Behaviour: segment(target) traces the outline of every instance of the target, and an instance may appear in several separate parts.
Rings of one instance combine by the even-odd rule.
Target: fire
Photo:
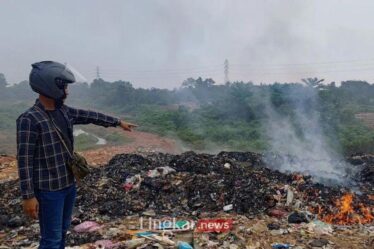
[[[352,193],[348,193],[341,197],[341,199],[336,201],[336,211],[332,214],[323,215],[323,210],[319,209],[318,211],[320,219],[328,223],[343,225],[357,224],[361,224],[370,223],[374,221],[373,213],[371,208],[365,206],[361,203],[355,206],[353,204],[353,200],[354,196]]]

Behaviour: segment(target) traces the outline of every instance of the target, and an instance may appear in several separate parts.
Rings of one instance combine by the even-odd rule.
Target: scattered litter
[[[280,225],[276,223],[271,223],[267,225],[268,229],[271,230],[276,230],[280,229]]]
[[[287,189],[287,193],[286,206],[290,206],[292,204],[294,197],[294,193],[289,186]]]
[[[230,204],[223,207],[224,212],[225,211],[229,211],[233,209],[233,204]]]
[[[189,243],[181,241],[178,241],[177,244],[177,248],[180,249],[193,249],[193,248]]]
[[[158,167],[152,170],[149,170],[147,174],[147,176],[152,178],[154,177],[165,176],[169,174],[170,173],[176,172],[176,170],[168,166],[164,167]]]
[[[291,214],[288,217],[288,222],[290,223],[294,223],[299,224],[305,222],[303,223],[308,223],[309,221],[306,216],[305,213],[297,212],[295,212]]]
[[[126,241],[122,244],[124,248],[131,249],[133,249],[138,247],[144,244],[145,244],[145,238],[137,238],[139,239],[128,240]]]
[[[323,235],[324,234],[331,234],[333,233],[333,229],[331,225],[321,221],[317,220],[312,220],[307,226],[307,230],[312,233]]]
[[[129,191],[138,189],[140,187],[142,180],[142,176],[141,178],[140,173],[129,178],[127,178],[123,186],[123,187],[126,192]]]
[[[120,246],[120,243],[114,243],[110,240],[98,240],[100,241],[96,241],[94,244],[100,248],[107,249],[112,249],[116,248]]]
[[[224,152],[214,155],[187,152],[179,155],[152,153],[144,155],[130,154],[121,154],[116,156],[105,166],[94,169],[91,175],[79,186],[72,228],[67,234],[66,243],[71,248],[84,248],[91,249],[100,247],[152,249],[176,248],[178,241],[189,243],[195,249],[214,248],[237,249],[281,248],[285,248],[300,249],[323,246],[319,248],[345,248],[348,240],[350,248],[363,248],[373,242],[369,237],[373,231],[372,224],[373,186],[369,177],[374,157],[360,156],[360,165],[355,165],[357,176],[356,188],[360,190],[360,194],[351,195],[349,210],[344,218],[357,217],[363,220],[364,214],[368,221],[364,224],[352,223],[344,224],[344,219],[338,220],[342,197],[351,190],[343,186],[330,187],[314,182],[310,176],[297,173],[283,173],[267,168],[260,154],[248,152]],[[16,180],[0,183],[0,248],[37,248],[39,231],[37,221],[24,219],[19,190],[19,184]],[[190,219],[195,221],[216,218],[232,219],[232,229],[221,232],[208,232],[186,227]],[[170,226],[164,223],[148,228],[148,224],[144,224],[145,230],[138,225],[141,217],[146,221],[174,217],[178,218],[177,222]],[[331,222],[339,225],[330,224],[326,217],[330,214],[337,214]],[[132,228],[132,233],[126,232]]]
[[[91,221],[86,221],[74,227],[74,231],[79,233],[88,232],[93,232],[98,230],[102,228],[104,226],[100,226],[98,223]]]
[[[268,230],[267,227],[267,226],[264,221],[260,221],[262,220],[258,221],[252,226],[254,227],[250,228],[255,232],[258,233],[262,233]]]
[[[286,216],[287,216],[288,212],[284,210],[280,209],[272,209],[268,211],[268,214],[271,216],[278,218],[282,218]]]
[[[316,239],[311,242],[310,241],[310,246],[315,247],[323,247],[329,243],[329,241],[325,239],[321,238],[322,239]]]
[[[275,249],[288,249],[292,247],[288,244],[284,244],[276,243],[274,244],[272,244],[272,248]]]
[[[288,232],[288,230],[286,229],[279,229],[275,230],[272,230],[270,231],[271,235],[275,236],[280,235],[287,234]]]

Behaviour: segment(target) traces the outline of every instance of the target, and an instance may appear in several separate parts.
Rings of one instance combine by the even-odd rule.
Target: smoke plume
[[[289,87],[288,104],[292,106],[293,113],[283,113],[281,108],[275,108],[271,94],[267,94],[267,98],[265,111],[268,118],[266,122],[267,132],[269,139],[272,153],[267,155],[266,159],[271,166],[280,170],[280,171],[299,172],[311,175],[316,180],[328,184],[343,184],[347,183],[346,176],[346,171],[347,165],[344,161],[343,157],[334,151],[328,143],[321,125],[320,113],[318,110],[318,90],[312,87],[305,87],[301,85],[298,87]]]

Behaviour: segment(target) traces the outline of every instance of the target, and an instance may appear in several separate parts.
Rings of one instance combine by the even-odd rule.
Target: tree
[[[189,79],[184,80],[182,84],[182,88],[194,88],[196,84],[196,83],[195,79],[191,78],[187,78]]]
[[[323,79],[319,79],[316,77],[312,78],[306,78],[302,79],[302,83],[303,81],[307,86],[315,88],[319,88],[321,85],[321,83],[325,80]]]
[[[7,84],[8,84],[4,74],[2,73],[0,73],[0,88],[3,88],[7,86]]]
[[[208,78],[204,80],[200,77],[195,80],[194,78],[189,78],[182,82],[182,88],[207,88],[212,87],[215,83],[214,79]]]

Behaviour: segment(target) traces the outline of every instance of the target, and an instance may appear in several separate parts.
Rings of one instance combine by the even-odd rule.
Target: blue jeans
[[[65,248],[65,239],[66,233],[70,225],[71,221],[72,213],[76,195],[76,188],[75,184],[61,190],[55,191],[51,191],[35,190],[35,195],[39,203],[39,219],[41,239],[40,242],[39,249],[61,249]]]

